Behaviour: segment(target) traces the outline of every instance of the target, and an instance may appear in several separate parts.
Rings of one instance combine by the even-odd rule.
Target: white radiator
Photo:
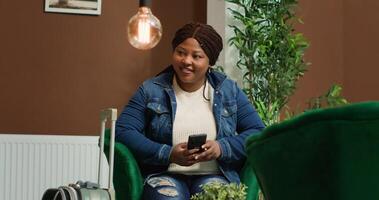
[[[52,187],[56,187],[73,183],[79,180],[97,182],[98,172],[98,164],[99,148],[98,146],[99,136],[63,136],[41,135],[0,134],[0,200],[40,200],[45,190]],[[108,167],[104,166],[102,172],[101,185],[105,187]],[[102,162],[106,165],[108,162]]]

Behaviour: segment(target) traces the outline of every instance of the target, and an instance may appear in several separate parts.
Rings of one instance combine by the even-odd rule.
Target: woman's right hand
[[[194,149],[188,150],[187,147],[187,143],[180,143],[176,145],[175,145],[172,150],[170,156],[170,161],[171,163],[175,163],[182,166],[189,166],[194,164],[198,162],[199,161],[195,160],[195,153],[199,151],[198,149]]]

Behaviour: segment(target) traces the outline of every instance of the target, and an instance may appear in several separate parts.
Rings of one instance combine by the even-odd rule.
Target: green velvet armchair
[[[139,170],[138,165],[133,155],[123,143],[115,142],[114,159],[114,177],[113,181],[117,200],[139,200],[142,192],[143,184],[143,179]],[[240,173],[240,177],[242,182],[248,187],[247,196],[247,200],[258,200],[258,189],[259,191],[258,183],[255,177],[252,166],[249,166],[247,161]],[[108,157],[109,141],[109,129],[107,129],[105,135],[105,153]]]
[[[323,109],[310,111],[292,119],[266,128],[260,135],[248,138],[246,145],[249,165],[255,173],[266,200],[283,200],[304,199],[308,200],[333,199],[341,200],[374,199],[379,199],[379,102],[363,102],[337,108]]]

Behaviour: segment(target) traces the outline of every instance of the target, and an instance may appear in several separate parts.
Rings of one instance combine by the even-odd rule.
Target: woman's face
[[[175,48],[172,56],[173,62],[173,66],[176,76],[178,83],[182,89],[189,92],[194,91],[200,88],[204,83],[205,79],[205,75],[208,69],[209,65],[209,59],[203,50],[200,46],[196,39],[192,38],[188,38],[185,40]]]

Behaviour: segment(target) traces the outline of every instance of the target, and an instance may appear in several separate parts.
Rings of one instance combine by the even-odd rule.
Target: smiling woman
[[[193,195],[202,191],[201,185],[215,182],[222,183],[240,183],[238,173],[245,160],[244,146],[245,140],[248,136],[259,133],[264,127],[263,123],[245,95],[235,82],[211,68],[216,62],[223,46],[222,38],[210,25],[199,23],[188,23],[177,31],[172,41],[172,58],[171,65],[155,77],[145,81],[130,100],[119,117],[116,124],[116,140],[123,143],[132,151],[140,165],[142,174],[145,178],[142,199],[170,200],[177,199],[188,199]],[[187,143],[189,136],[205,134],[207,139],[201,147],[193,149],[189,148]]]
[[[101,15],[101,0],[45,0],[45,11],[48,12],[70,13],[87,14]]]
[[[199,43],[193,38],[189,38],[184,41],[177,47],[175,49],[173,55],[173,67],[175,71],[178,83],[182,89],[188,92],[192,92],[198,89],[205,84],[205,75],[209,67],[208,66],[209,60],[205,53],[201,48]]]
[[[194,91],[200,88],[205,82],[206,78],[205,74],[209,69],[209,65],[213,66],[215,63],[223,47],[222,43],[222,39],[218,33],[209,25],[191,23],[186,25],[176,33],[176,36],[172,42],[174,52],[172,58],[173,62],[172,64],[178,79],[178,83],[182,88],[188,92]]]

